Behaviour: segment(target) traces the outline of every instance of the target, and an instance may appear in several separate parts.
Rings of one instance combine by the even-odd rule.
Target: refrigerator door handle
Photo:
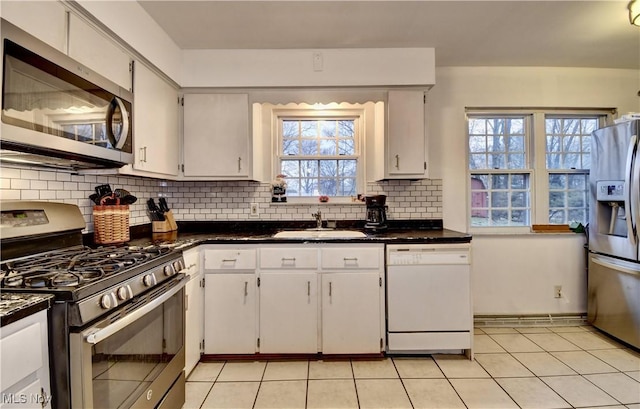
[[[636,242],[640,240],[638,228],[638,222],[640,218],[640,140],[637,134],[635,137],[636,143],[635,154],[633,160],[633,165],[630,170],[631,174],[630,201],[633,232],[635,234]]]
[[[592,256],[592,262],[601,266],[631,275],[640,276],[640,267],[638,267],[629,263],[624,263],[610,258],[606,258],[599,256]]]
[[[634,247],[637,246],[637,209],[634,208],[634,203],[637,208],[636,197],[638,188],[635,184],[634,176],[637,159],[638,135],[632,135],[626,162],[625,189],[626,189],[625,206],[626,220],[628,232],[628,236]]]

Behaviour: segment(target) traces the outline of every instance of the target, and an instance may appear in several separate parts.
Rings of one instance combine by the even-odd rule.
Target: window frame
[[[286,158],[292,159],[292,155],[282,155],[283,137],[283,120],[307,120],[320,121],[325,119],[332,120],[354,120],[354,155],[295,155],[294,158],[299,158],[303,160],[330,160],[336,158],[356,160],[356,192],[366,191],[364,152],[363,148],[365,135],[365,108],[329,108],[311,109],[307,108],[279,109],[274,109],[273,113],[275,124],[274,124],[277,135],[273,154],[276,159],[274,169],[278,175],[282,168],[282,161]],[[318,204],[318,196],[287,196],[288,202],[296,204],[313,203]],[[330,196],[329,203],[345,204],[352,203],[352,196]]]
[[[549,220],[549,174],[585,174],[585,170],[579,169],[547,169],[546,156],[546,134],[545,121],[547,117],[554,117],[558,118],[571,117],[581,118],[586,117],[597,117],[599,128],[611,124],[615,109],[609,108],[574,108],[570,109],[548,108],[470,108],[465,108],[466,140],[465,160],[466,172],[466,211],[468,231],[473,233],[496,234],[524,234],[531,233],[533,225],[538,224],[547,225],[551,224]],[[525,226],[472,226],[472,194],[471,177],[475,174],[512,174],[515,173],[529,173],[530,204],[529,225]],[[526,167],[521,169],[470,169],[469,122],[470,118],[512,117],[521,116],[528,118],[525,122],[525,157]],[[587,176],[590,171],[586,170]]]

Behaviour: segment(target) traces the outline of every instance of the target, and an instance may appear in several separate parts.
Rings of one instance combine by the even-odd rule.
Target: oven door
[[[127,305],[120,310],[94,325],[70,334],[71,394],[73,408],[129,408],[182,407],[185,398],[184,371],[184,324],[185,320],[184,287],[186,281],[182,274],[176,278]]]

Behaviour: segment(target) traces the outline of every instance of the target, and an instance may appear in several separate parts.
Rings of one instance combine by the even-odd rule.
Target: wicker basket
[[[93,206],[94,226],[94,242],[97,244],[113,244],[126,242],[130,240],[129,223],[129,205],[106,205],[102,206]]]

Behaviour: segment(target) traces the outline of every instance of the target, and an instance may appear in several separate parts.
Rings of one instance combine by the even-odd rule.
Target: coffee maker
[[[366,220],[365,229],[373,230],[373,231],[386,229],[387,227],[386,223],[387,219],[386,214],[386,195],[373,195],[365,197],[366,209]]]

